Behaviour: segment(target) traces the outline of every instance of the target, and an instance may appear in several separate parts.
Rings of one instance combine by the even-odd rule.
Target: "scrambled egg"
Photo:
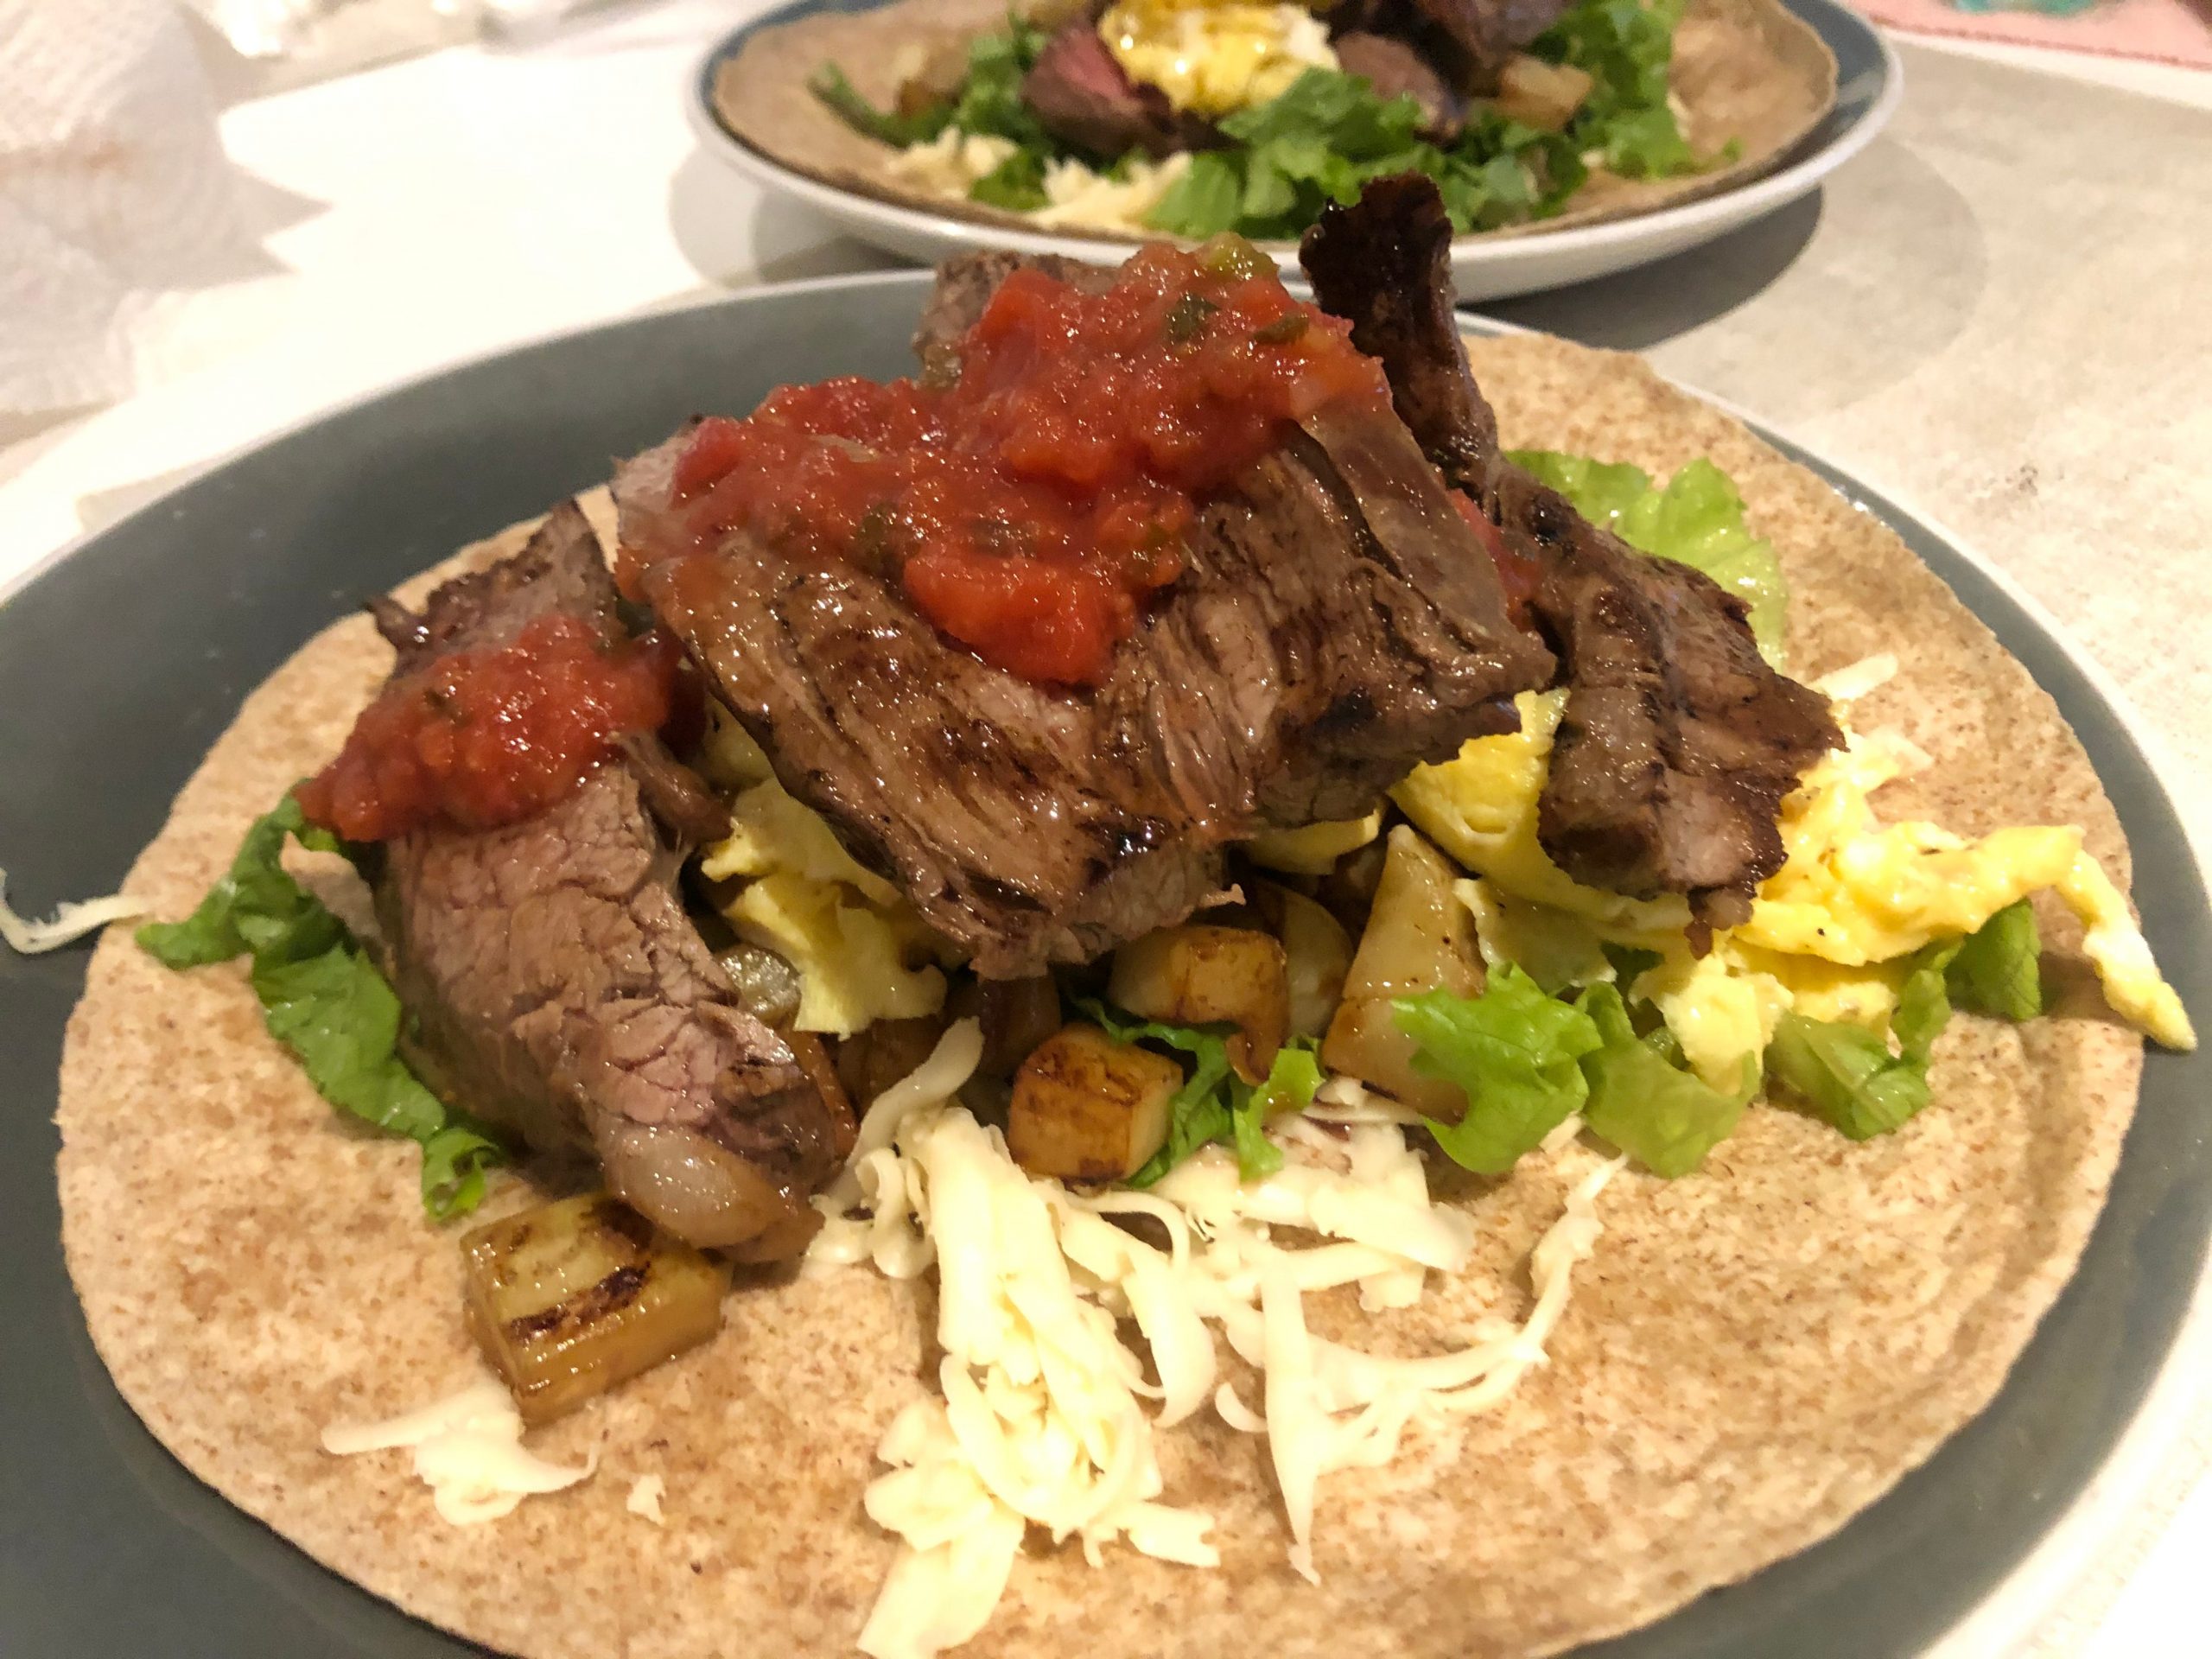
[[[1220,0],[1121,0],[1100,16],[1098,33],[1131,79],[1159,87],[1174,107],[1215,118],[1279,97],[1310,67],[1334,70],[1338,65],[1325,26],[1313,12],[1298,4],[1223,3]]]
[[[1567,695],[1564,690],[1520,695],[1516,701],[1522,728],[1517,734],[1469,740],[1454,760],[1416,769],[1392,791],[1392,798],[1421,832],[1467,869],[1487,879],[1503,893],[1599,925],[1607,939],[1658,950],[1680,936],[1690,918],[1685,901],[1673,897],[1646,902],[1581,886],[1551,861],[1538,842],[1537,805]]]
[[[2072,827],[2006,827],[1971,842],[1927,822],[1882,823],[1870,798],[1881,785],[1927,763],[1912,744],[1892,733],[1855,736],[1811,769],[1781,810],[1786,864],[1763,886],[1743,926],[1718,934],[1707,956],[1689,953],[1678,899],[1645,904],[1580,887],[1550,861],[1536,841],[1537,806],[1565,693],[1523,694],[1521,734],[1470,741],[1455,760],[1416,770],[1393,795],[1417,827],[1482,879],[1461,886],[1486,957],[1516,960],[1549,989],[1614,976],[1601,950],[1609,943],[1660,953],[1625,989],[1658,1009],[1696,1073],[1719,1089],[1737,1087],[1744,1059],[1762,1054],[1784,1011],[1886,1030],[1910,956],[1930,944],[1972,934],[2000,910],[2037,891],[2051,890],[2085,925],[2084,949],[2114,1010],[2167,1047],[2193,1048],[2196,1035],[2177,995],[2161,977],[2125,900]],[[1841,705],[1887,677],[1881,669],[1834,676],[1823,689]]]
[[[1338,858],[1373,842],[1380,834],[1382,813],[1380,806],[1359,819],[1316,822],[1294,830],[1266,831],[1244,842],[1246,854],[1261,867],[1281,872],[1319,876],[1332,872]]]
[[[856,863],[820,817],[783,790],[758,747],[718,709],[702,755],[702,769],[729,796],[730,834],[703,850],[700,870],[711,880],[743,880],[721,912],[740,937],[782,955],[799,976],[802,995],[794,1024],[798,1030],[842,1035],[855,1033],[877,1020],[921,1017],[938,1011],[946,992],[944,975],[926,959],[937,947],[934,937],[891,884]]]

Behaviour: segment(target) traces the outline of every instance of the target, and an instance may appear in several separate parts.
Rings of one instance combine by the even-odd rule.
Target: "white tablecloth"
[[[2058,615],[2133,701],[2186,810],[2201,827],[2199,780],[2212,777],[2212,632],[2202,620],[2212,505],[2212,76],[2108,60],[2062,59],[2054,75],[2011,68],[2054,60],[2014,49],[1909,52],[1907,102],[1894,128],[1811,201],[1649,271],[1497,308],[1512,320],[1649,353],[1663,371],[1744,405],[1957,530]],[[675,1],[583,24],[536,48],[466,48],[232,106],[222,121],[226,148],[252,180],[248,205],[283,274],[242,294],[209,296],[174,375],[121,405],[0,429],[0,590],[181,474],[337,403],[493,347],[728,287],[892,263],[737,180],[694,146],[679,103],[687,71],[704,43],[753,5]],[[2076,1586],[2041,1649],[2108,1659],[2211,1655],[2212,1486],[2197,1481],[2212,1434],[2177,1445],[2153,1499]]]

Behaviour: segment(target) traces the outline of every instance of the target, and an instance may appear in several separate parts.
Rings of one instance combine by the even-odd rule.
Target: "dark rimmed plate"
[[[1767,172],[1732,189],[1599,224],[1541,229],[1510,237],[1461,237],[1452,245],[1451,266],[1459,299],[1470,303],[1548,290],[1624,270],[1702,245],[1804,196],[1875,139],[1903,99],[1904,68],[1885,35],[1839,0],[1783,0],[1827,46],[1838,65],[1837,100],[1814,128]],[[717,70],[758,32],[823,12],[863,12],[885,0],[785,0],[734,29],[705,53],[685,92],[687,117],[707,151],[766,191],[799,201],[862,240],[912,258],[932,262],[968,249],[995,248],[1096,261],[1117,260],[1135,245],[980,222],[876,197],[814,179],[764,153],[730,130],[715,113],[712,90]],[[1287,248],[1277,257],[1287,270],[1295,257]]]
[[[696,409],[747,409],[772,385],[842,372],[900,373],[928,276],[916,271],[804,284],[571,334],[423,379],[289,432],[176,489],[92,538],[0,606],[0,850],[23,909],[112,888],[247,692],[321,625],[468,542],[606,477],[609,457],[645,448]],[[0,1653],[58,1659],[449,1655],[473,1652],[326,1571],[186,1474],[122,1403],[92,1351],[60,1259],[52,1118],[64,1022],[81,988],[86,947],[32,960],[0,953],[0,1052],[8,1058],[7,1108],[0,1121]],[[2078,1272],[1988,1412],[1836,1537],[1638,1633],[1585,1650],[1586,1659],[1879,1659],[1919,1653],[1980,1601],[2068,1510],[2128,1429],[2181,1330],[2212,1229],[2212,1152],[2201,1128],[2212,1057],[2153,1054],[2109,1201]],[[2089,752],[2133,840],[2145,932],[2186,1002],[2212,1007],[2212,920],[2181,825],[2123,721],[2070,653],[1966,552],[1838,470],[1765,435],[1898,531],[2053,695]]]

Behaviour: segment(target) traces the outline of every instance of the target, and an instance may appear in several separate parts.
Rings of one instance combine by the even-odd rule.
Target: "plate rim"
[[[1817,188],[1827,176],[1857,156],[1885,129],[1904,96],[1904,65],[1891,35],[1840,0],[1781,0],[1794,13],[1817,11],[1859,33],[1879,58],[1881,82],[1873,99],[1848,127],[1783,166],[1729,190],[1608,221],[1498,239],[1455,237],[1450,251],[1455,273],[1500,269],[1539,258],[1604,254],[1677,228],[1690,234],[1691,241],[1666,250],[1673,252],[1774,211]],[[715,71],[753,33],[818,8],[819,0],[782,0],[719,35],[687,70],[683,99],[686,118],[702,150],[769,194],[790,197],[839,222],[869,221],[948,243],[1100,263],[1125,257],[1143,238],[1092,239],[988,224],[885,200],[817,180],[766,155],[728,130],[715,112],[711,91]],[[1272,251],[1279,267],[1295,265],[1294,247]]]
[[[1923,1648],[1922,1659],[1984,1659],[2021,1652],[2077,1590],[2133,1518],[2165,1466],[2162,1461],[2212,1395],[2212,1253],[2200,1259],[2184,1310],[2172,1326],[2163,1354],[2114,1440],[2065,1508],[1998,1580]],[[2212,890],[2212,859],[2191,829],[2170,781],[2179,771],[2164,741],[2150,729],[2110,673],[2076,642],[2067,625],[1976,546],[1902,493],[1867,482],[1866,475],[1734,403],[1668,376],[1669,384],[1744,423],[1753,435],[1815,472],[1853,505],[1903,535],[1899,519],[1924,531],[1998,590],[2084,681],[2134,750],[2143,773],[2178,831],[2187,871],[2202,889]],[[928,270],[912,268],[831,275],[700,296],[685,303],[575,325],[421,370],[309,411],[181,473],[130,512],[69,541],[0,588],[0,610],[111,534],[168,512],[172,499],[237,461],[370,404],[486,365],[606,331],[700,310],[743,308],[787,295],[918,290],[931,279]],[[1539,332],[1461,308],[1457,318],[1465,333],[1497,337]],[[212,1488],[203,1489],[227,1510],[247,1514]]]

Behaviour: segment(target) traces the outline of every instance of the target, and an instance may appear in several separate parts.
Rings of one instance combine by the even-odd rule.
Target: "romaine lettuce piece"
[[[315,1089],[334,1105],[385,1130],[416,1140],[423,1149],[422,1192],[426,1210],[441,1221],[473,1211],[483,1195],[487,1167],[505,1160],[499,1144],[458,1114],[451,1112],[416,1078],[396,1053],[402,1013],[397,997],[342,922],[282,868],[281,853],[288,836],[315,850],[339,850],[333,836],[306,823],[295,797],[290,795],[250,828],[229,870],[185,921],[144,925],[135,936],[143,948],[174,970],[207,964],[251,955],[251,978],[270,1033],[293,1052]]]
[[[1492,971],[1483,995],[1470,998],[1439,989],[1393,1001],[1395,1020],[1417,1044],[1415,1069],[1458,1084],[1467,1096],[1467,1110],[1457,1124],[1424,1120],[1440,1147],[1459,1164],[1479,1173],[1500,1175],[1585,1102],[1589,1090],[1579,1061],[1601,1045],[1598,1027],[1582,1010],[1547,995],[1529,976],[1509,963]]]
[[[2044,1011],[2044,997],[2039,972],[2040,938],[2031,901],[2024,899],[1996,912],[1961,945],[1946,974],[1950,1000],[1961,1008],[2018,1021],[2034,1018]]]
[[[1864,1140],[1894,1131],[1927,1106],[1930,1098],[1926,1071],[1935,1042],[1952,1014],[1945,974],[1961,947],[1955,941],[1929,947],[1917,954],[1900,988],[1891,1025],[1897,1051],[1881,1034],[1859,1025],[1813,1020],[1793,1012],[1783,1014],[1766,1053],[1769,1077],[1851,1139]]]
[[[1663,1026],[1647,1037],[1637,1036],[1619,990],[1612,983],[1599,983],[1584,991],[1577,1004],[1592,1020],[1602,1041],[1580,1062],[1589,1089],[1582,1115],[1590,1130],[1656,1174],[1672,1179],[1695,1171],[1713,1147],[1732,1134],[1758,1085],[1761,1073],[1756,1056],[1745,1057],[1741,1086],[1732,1095],[1716,1090],[1681,1066]]]

